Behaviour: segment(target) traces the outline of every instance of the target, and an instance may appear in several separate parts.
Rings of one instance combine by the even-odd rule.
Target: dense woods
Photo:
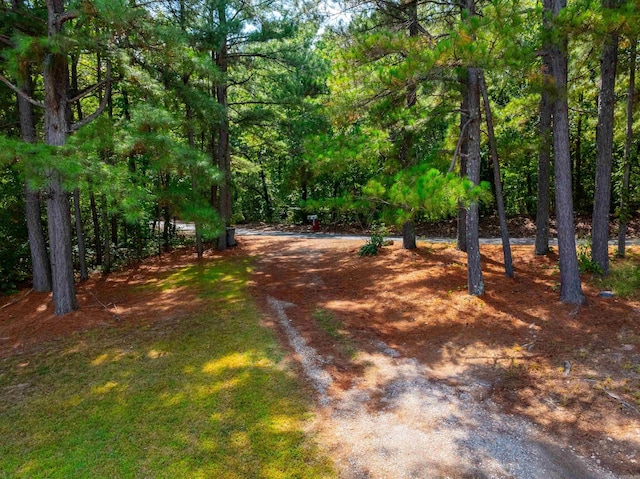
[[[592,216],[592,267],[607,275],[611,224],[620,238],[618,254],[623,255],[627,221],[640,209],[635,71],[640,5],[636,0],[452,1],[406,0],[346,1],[338,15],[336,5],[272,0],[45,1],[3,0],[0,7],[0,289],[7,292],[29,277],[35,290],[52,292],[57,315],[76,309],[75,282],[86,278],[89,270],[111,271],[114,266],[171,248],[176,241],[175,219],[196,224],[195,249],[229,247],[226,227],[245,222],[305,222],[307,214],[318,214],[322,223],[398,226],[408,248],[415,248],[414,223],[459,217],[458,247],[468,254],[468,291],[475,296],[484,293],[478,231],[480,215],[500,213],[506,274],[513,275],[505,217],[516,215],[534,216],[537,227],[535,254],[549,253],[549,216],[556,218],[562,302],[584,302],[579,275],[574,222],[575,213]]]

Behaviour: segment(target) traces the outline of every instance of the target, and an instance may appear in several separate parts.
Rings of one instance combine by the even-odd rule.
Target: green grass
[[[628,254],[625,259],[615,258],[611,260],[610,267],[610,272],[606,277],[597,279],[597,284],[600,289],[614,291],[615,294],[623,298],[640,298],[640,255],[636,254]]]
[[[349,358],[353,358],[357,352],[357,351],[349,335],[344,332],[344,324],[329,311],[322,309],[317,309],[312,314],[317,327],[334,340],[336,345],[341,352]]]
[[[166,276],[153,286],[159,290],[184,287],[197,290],[203,299],[201,310],[191,316],[160,322],[145,328],[101,329],[78,335],[61,344],[47,345],[47,350],[33,355],[15,357],[0,363],[0,477],[23,478],[324,478],[335,477],[332,466],[301,428],[310,416],[310,404],[298,382],[281,363],[283,355],[272,333],[259,325],[259,313],[245,291],[250,265],[245,261],[233,258],[185,268]]]

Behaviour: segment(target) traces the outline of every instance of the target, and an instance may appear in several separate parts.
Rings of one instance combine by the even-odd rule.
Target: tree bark
[[[580,211],[585,202],[584,196],[584,189],[582,185],[582,170],[583,166],[582,145],[583,115],[582,111],[579,110],[576,123],[575,151],[574,153],[575,159],[573,172],[574,184],[574,204]],[[581,106],[584,100],[584,96],[582,92],[578,95],[578,102]]]
[[[62,175],[54,165],[47,170],[47,206],[52,269],[53,300],[55,305],[55,315],[62,315],[77,309],[71,242],[71,219],[68,195],[63,186]],[[45,57],[43,77],[45,92],[45,141],[48,145],[61,146],[66,142],[68,126],[66,114],[67,108],[68,63],[66,56],[56,52],[48,52]],[[59,18],[64,12],[64,0],[47,0],[49,40],[54,41],[61,29]]]
[[[540,142],[538,157],[538,173],[537,196],[535,255],[545,255],[549,253],[549,227],[550,193],[551,157],[552,137],[551,125],[552,121],[552,110],[553,104],[549,90],[550,86],[550,68],[547,50],[545,51],[543,61],[543,74],[545,79],[541,96],[540,107],[540,122],[539,126]]]
[[[620,203],[620,223],[618,239],[618,249],[617,253],[619,257],[624,257],[625,255],[628,212],[631,166],[631,151],[633,139],[633,110],[634,104],[635,82],[636,57],[637,53],[637,38],[632,38],[631,43],[629,74],[629,83],[627,97],[627,119],[624,158],[623,184]]]
[[[94,235],[94,241],[96,253],[96,265],[102,265],[103,260],[102,253],[102,244],[101,237],[100,224],[96,202],[94,193],[90,191],[90,203],[92,219]]]
[[[73,192],[74,204],[74,211],[76,232],[78,248],[78,254],[80,274],[80,278],[83,280],[88,280],[88,271],[86,261],[86,253],[83,229],[83,224],[81,214],[79,191],[76,187]]]
[[[556,209],[560,266],[561,302],[580,305],[585,301],[581,286],[576,250],[572,192],[567,89],[568,58],[567,53],[568,42],[566,36],[558,35],[550,50],[550,61],[555,88],[555,94],[553,114],[553,135]],[[554,20],[562,9],[566,7],[566,0],[544,0],[544,7],[547,13],[552,13]]]
[[[606,34],[601,57],[601,86],[598,98],[598,122],[596,132],[596,173],[592,228],[592,258],[600,267],[604,275],[609,273],[609,259],[608,250],[610,214],[613,143],[614,112],[615,106],[615,86],[618,48],[618,31],[613,31]],[[603,8],[608,9],[616,8],[617,0],[603,0]]]
[[[494,185],[499,217],[506,277],[514,277],[514,273],[509,234],[507,226],[506,210],[505,210],[497,147],[494,130],[492,113],[489,101],[487,89],[483,71],[480,69],[479,79],[484,105],[485,116],[494,173]]]
[[[229,133],[228,102],[228,86],[227,79],[223,78],[222,82],[216,87],[217,102],[221,106],[222,118],[218,134],[217,156],[219,169],[221,173],[221,180],[218,188],[219,192],[218,212],[223,229],[218,239],[218,249],[223,250],[228,247],[226,229],[230,225],[231,211],[231,179]],[[218,8],[218,18],[222,36],[219,47],[216,53],[216,63],[222,75],[226,76],[228,69],[228,54],[227,21],[224,1]]]
[[[458,79],[461,89],[462,97],[460,111],[460,124],[461,138],[459,155],[460,157],[460,176],[463,178],[467,176],[468,140],[468,134],[463,131],[469,119],[468,78],[467,70],[460,74]],[[458,209],[457,224],[457,249],[463,252],[467,252],[466,223],[467,210],[465,206],[461,204]]]
[[[469,125],[469,137],[467,175],[470,181],[475,185],[480,184],[480,116],[479,79],[479,68],[471,67],[468,74],[469,82],[469,114],[471,121]],[[481,267],[481,261],[479,243],[479,206],[477,201],[473,201],[468,207],[466,220],[466,228],[468,287],[469,294],[480,297],[484,292],[484,286]]]
[[[31,189],[25,181],[25,210],[32,265],[33,283],[33,290],[41,292],[51,291],[51,268],[42,226],[42,223],[39,192]],[[36,143],[36,133],[33,106],[24,96],[17,95],[22,141],[29,143]],[[31,96],[33,92],[32,80],[28,65],[23,65],[20,71],[20,77],[18,81],[18,86],[26,95]],[[17,2],[14,6],[18,6]]]
[[[413,222],[409,220],[404,223],[403,228],[403,249],[417,249],[415,230]]]

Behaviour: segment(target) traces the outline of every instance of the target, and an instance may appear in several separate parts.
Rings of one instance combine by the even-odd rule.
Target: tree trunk
[[[104,237],[104,254],[103,269],[103,273],[108,274],[111,272],[113,260],[111,244],[111,235],[110,228],[111,224],[109,215],[105,204],[103,207],[103,221],[105,229],[103,237]]]
[[[575,159],[573,172],[574,184],[574,204],[580,211],[585,202],[584,196],[584,189],[582,185],[582,170],[583,166],[582,155],[582,134],[583,116],[582,111],[579,111],[576,123],[575,154],[574,152]],[[582,92],[578,95],[578,104],[582,105],[584,100],[584,96]]]
[[[468,79],[467,71],[466,70],[460,74],[458,79],[461,89],[462,97],[460,111],[460,122],[461,138],[459,155],[460,159],[460,176],[463,178],[467,176],[468,140],[468,134],[463,131],[469,119]],[[461,203],[458,209],[457,224],[457,249],[463,252],[467,252],[466,225],[467,208]]]
[[[100,225],[97,207],[96,204],[94,192],[90,192],[90,203],[92,219],[94,235],[94,242],[96,253],[96,265],[102,265],[103,258],[102,255],[102,245],[101,238]]]
[[[536,226],[535,255],[545,255],[549,253],[549,227],[550,193],[551,157],[552,135],[551,137],[552,110],[553,104],[549,90],[550,86],[550,68],[547,50],[545,51],[543,61],[543,70],[544,82],[540,104],[540,119],[539,130],[540,138],[538,171]]]
[[[51,267],[42,227],[40,202],[39,193],[30,189],[28,185],[25,185],[25,203],[28,235],[30,247],[33,273],[33,290],[43,292],[51,291]]]
[[[571,177],[571,168],[567,90],[567,78],[568,66],[567,47],[568,43],[566,36],[560,36],[554,42],[550,50],[550,61],[555,88],[555,94],[553,114],[553,129],[555,188],[557,223],[560,264],[561,302],[581,305],[584,301],[580,279],[576,250]],[[566,5],[566,0],[544,0],[545,10],[553,15],[554,19]]]
[[[52,269],[53,298],[56,315],[63,315],[77,308],[71,242],[71,216],[67,192],[63,189],[62,174],[53,166],[47,170],[47,206]],[[60,146],[65,144],[67,136],[67,101],[68,65],[66,56],[59,53],[50,52],[45,56],[43,77],[45,92],[45,141],[47,145]],[[54,41],[61,28],[59,18],[64,12],[64,2],[60,0],[48,0],[48,35],[50,40]]]
[[[78,248],[78,255],[80,271],[80,277],[83,281],[88,279],[88,273],[86,261],[86,254],[83,230],[83,224],[81,214],[79,192],[78,188],[75,188],[73,192],[74,202],[74,209],[76,232]]]
[[[193,126],[193,114],[191,106],[185,101],[186,128],[189,147],[193,150],[195,150],[195,136]],[[196,220],[194,223],[195,229],[195,239],[197,256],[200,260],[203,256],[203,247],[200,221]],[[191,184],[194,197],[199,195],[195,167],[191,166]],[[183,79],[185,86],[188,84],[188,76],[184,75]],[[181,1],[181,9],[183,5]]]
[[[615,104],[615,87],[618,45],[618,32],[614,31],[606,34],[603,47],[601,61],[601,86],[599,94],[598,115],[598,122],[596,132],[596,173],[592,228],[592,258],[600,267],[605,276],[609,271],[609,259],[608,250],[610,214],[613,143],[614,114]],[[615,8],[617,0],[603,0],[603,8],[609,9]]]
[[[217,101],[221,108],[222,114],[222,118],[219,130],[218,141],[218,167],[221,173],[221,178],[219,186],[219,198],[218,211],[223,230],[218,238],[218,249],[223,250],[228,247],[226,229],[230,225],[231,211],[231,179],[228,106],[228,86],[227,79],[223,78],[222,82],[216,87],[216,91]],[[226,76],[228,69],[228,50],[226,30],[227,28],[227,20],[224,2],[218,8],[218,16],[220,28],[223,33],[220,46],[216,53],[216,63],[222,75]]]
[[[629,214],[628,209],[630,185],[631,163],[630,159],[633,137],[633,113],[635,86],[635,75],[637,48],[637,38],[632,38],[631,43],[629,74],[629,81],[627,103],[627,119],[626,134],[624,156],[624,163],[623,184],[620,203],[620,225],[618,239],[618,249],[617,253],[619,257],[624,257],[625,255],[627,224]]]
[[[42,223],[39,192],[31,189],[25,181],[25,210],[32,265],[33,281],[33,290],[41,292],[51,291],[51,268],[42,226]],[[36,138],[35,122],[32,104],[21,95],[17,95],[22,141],[29,143],[36,143]],[[25,94],[31,96],[33,91],[31,75],[27,64],[21,68],[18,86]],[[19,6],[16,2],[13,7],[17,8]]]
[[[487,125],[487,129],[492,160],[494,173],[494,184],[499,217],[505,268],[505,274],[509,277],[514,277],[513,263],[510,245],[510,239],[507,224],[506,212],[504,204],[503,194],[499,163],[492,114],[485,80],[483,71],[480,69],[479,78],[480,86],[484,103],[485,119]]]
[[[53,298],[56,315],[62,315],[77,309],[77,305],[75,293],[75,284],[71,243],[71,221],[70,208],[67,192],[63,189],[61,175],[57,170],[52,169],[48,172],[47,205],[52,273]]]
[[[417,249],[415,230],[413,222],[409,220],[404,223],[403,228],[403,249]]]
[[[469,114],[471,121],[469,125],[469,137],[467,173],[469,179],[475,186],[480,183],[480,124],[479,68],[469,68],[469,96]],[[479,243],[479,206],[477,201],[473,201],[469,206],[467,213],[466,230],[468,282],[468,291],[470,295],[481,296],[484,292],[484,286],[481,267],[481,261]],[[473,6],[473,0],[469,1]]]

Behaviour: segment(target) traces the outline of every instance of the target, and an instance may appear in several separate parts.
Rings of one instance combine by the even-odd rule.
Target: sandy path
[[[504,414],[487,396],[489,385],[473,378],[447,377],[426,367],[414,358],[404,357],[381,341],[373,341],[371,353],[359,352],[353,360],[362,365],[363,374],[347,389],[336,388],[327,367],[331,362],[331,357],[324,357],[309,345],[291,319],[301,305],[286,302],[276,297],[268,297],[268,303],[306,376],[317,392],[321,438],[331,452],[343,478],[426,478],[439,478],[604,479],[616,477],[588,459],[580,457],[523,419]],[[261,259],[261,270],[285,259],[286,252],[272,251]],[[298,282],[314,282],[313,272],[301,270]],[[322,256],[324,250],[319,246],[306,251],[308,255],[317,258]]]

